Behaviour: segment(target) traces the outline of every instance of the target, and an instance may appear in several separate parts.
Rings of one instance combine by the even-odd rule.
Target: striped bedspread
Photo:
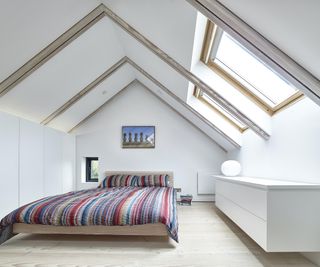
[[[162,223],[166,225],[169,236],[178,242],[178,226],[176,210],[176,197],[174,189],[170,187],[115,187],[111,188],[102,188],[72,192],[60,195],[44,198],[21,207],[12,212],[0,221],[0,244],[7,239],[5,235],[10,236],[10,232],[14,223],[41,224],[59,226],[76,226],[99,225],[113,226],[114,225],[137,225],[151,223]]]

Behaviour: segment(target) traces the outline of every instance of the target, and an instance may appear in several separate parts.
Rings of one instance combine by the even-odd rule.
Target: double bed
[[[128,235],[169,236],[178,242],[178,227],[176,207],[176,195],[173,185],[173,172],[165,172],[107,171],[98,188],[71,192],[54,196],[46,197],[23,206],[8,214],[0,223],[0,244],[9,239],[16,234],[21,233],[48,234],[71,234],[94,235]]]

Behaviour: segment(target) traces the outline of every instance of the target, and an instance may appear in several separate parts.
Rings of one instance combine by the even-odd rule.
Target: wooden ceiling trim
[[[271,136],[254,121],[233,105],[219,94],[215,92],[213,88],[208,85],[197,76],[185,68],[162,50],[145,37],[103,4],[100,5],[72,27],[52,43],[6,79],[0,84],[0,96],[5,94],[34,71],[62,49],[69,43],[76,38],[102,18],[105,14],[106,15],[127,32],[171,67],[190,82],[199,87],[230,113],[264,139],[267,139]]]
[[[139,72],[158,87],[163,92],[173,99],[185,108],[194,115],[200,120],[220,135],[230,143],[230,144],[236,148],[240,148],[240,144],[231,138],[210,121],[207,119],[196,110],[181,99],[172,92],[165,86],[136,63],[128,57],[124,57],[121,61],[130,64],[133,68]],[[75,126],[71,130],[67,131],[70,133],[88,119],[98,112],[94,111],[94,112],[87,117]],[[183,114],[179,113],[181,116],[194,125],[195,124],[188,119]],[[141,84],[152,92],[149,88],[145,86],[140,80],[134,80]],[[106,104],[109,100],[99,108],[98,107],[98,111]],[[129,85],[120,90],[121,91],[129,87]],[[63,113],[59,113],[55,118],[61,114]],[[80,98],[84,96],[83,93]],[[170,106],[167,102],[166,104]],[[117,67],[120,68],[121,66]],[[208,133],[205,134],[208,135]]]
[[[206,124],[215,131],[228,141],[236,148],[241,148],[240,144],[236,142],[225,133],[219,128],[217,126],[207,119],[191,106],[184,101],[172,92],[165,86],[155,78],[133,61],[128,58],[128,62],[138,71],[148,79],[152,82],[164,92],[172,98],[189,111],[199,119]],[[186,119],[184,115],[183,117]]]
[[[226,110],[243,123],[253,130],[253,131],[266,140],[270,138],[270,135],[255,122],[227,100],[219,94],[211,87],[197,76],[190,71],[185,68],[162,50],[145,37],[112,11],[109,8],[105,7],[105,12],[111,19],[128,33],[141,43],[176,71],[186,78],[187,80],[200,88]]]
[[[59,108],[42,121],[41,124],[46,125],[48,124],[57,117],[63,113],[78,101],[84,96],[94,89],[101,83],[120,68],[126,63],[127,63],[126,57],[123,57],[117,62],[108,69],[96,79],[88,85],[78,93],[70,99]]]
[[[51,58],[73,41],[81,35],[90,28],[102,18],[105,16],[104,9],[104,5],[100,5],[92,11],[73,26],[54,41],[42,50],[16,71],[0,83],[0,97],[8,92],[19,83],[31,74],[37,69],[44,64]]]
[[[192,120],[187,118],[187,116],[182,115],[181,112],[180,112],[176,109],[154,92],[142,82],[138,80],[139,84],[146,89],[156,97],[163,103],[173,111],[183,118],[191,124],[193,125],[203,133],[211,139],[213,139],[207,132],[199,128]],[[228,152],[228,150],[227,150],[215,140],[214,141],[224,152]],[[233,146],[238,149],[240,148],[240,145],[238,143],[234,142]]]
[[[129,83],[124,87],[121,89],[115,94],[107,100],[95,110],[82,120],[76,125],[69,130],[68,133],[70,133],[83,124],[96,114],[102,109],[113,99],[124,90],[131,86],[132,85],[138,82],[138,81],[139,80],[135,79]]]
[[[139,84],[146,89],[156,97],[163,103],[180,116],[181,116],[187,121],[193,125],[202,132],[210,138],[212,139],[212,138],[207,132],[202,130],[196,125],[195,125],[193,121],[192,121],[175,109],[164,100],[155,93],[152,90],[139,80],[135,79],[127,85],[121,89],[114,95],[86,117],[78,123],[78,124],[68,131],[68,133],[72,133],[74,131],[86,122],[100,111],[113,99],[117,96],[123,91],[130,87],[130,86],[135,84]],[[214,140],[219,147],[224,151],[227,152],[227,151],[223,146],[219,144]],[[239,148],[240,148],[239,144],[238,144],[234,147]]]

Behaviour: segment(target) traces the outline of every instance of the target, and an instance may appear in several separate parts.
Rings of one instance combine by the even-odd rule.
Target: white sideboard
[[[216,180],[216,206],[232,220],[267,252],[311,252],[320,251],[320,184],[313,184],[285,181],[245,177],[235,177],[215,176]]]

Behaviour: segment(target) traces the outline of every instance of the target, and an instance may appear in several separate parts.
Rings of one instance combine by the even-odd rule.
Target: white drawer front
[[[252,213],[257,216],[266,221],[267,219],[267,193],[265,190],[251,187],[243,185],[230,182],[220,181],[222,180],[217,179],[216,184],[216,194],[221,195],[235,203],[244,209]]]
[[[242,208],[237,205],[231,201],[219,194],[216,194],[216,206],[228,216],[232,220],[244,231],[256,242],[264,249],[267,250],[267,225],[265,221],[256,216]]]

